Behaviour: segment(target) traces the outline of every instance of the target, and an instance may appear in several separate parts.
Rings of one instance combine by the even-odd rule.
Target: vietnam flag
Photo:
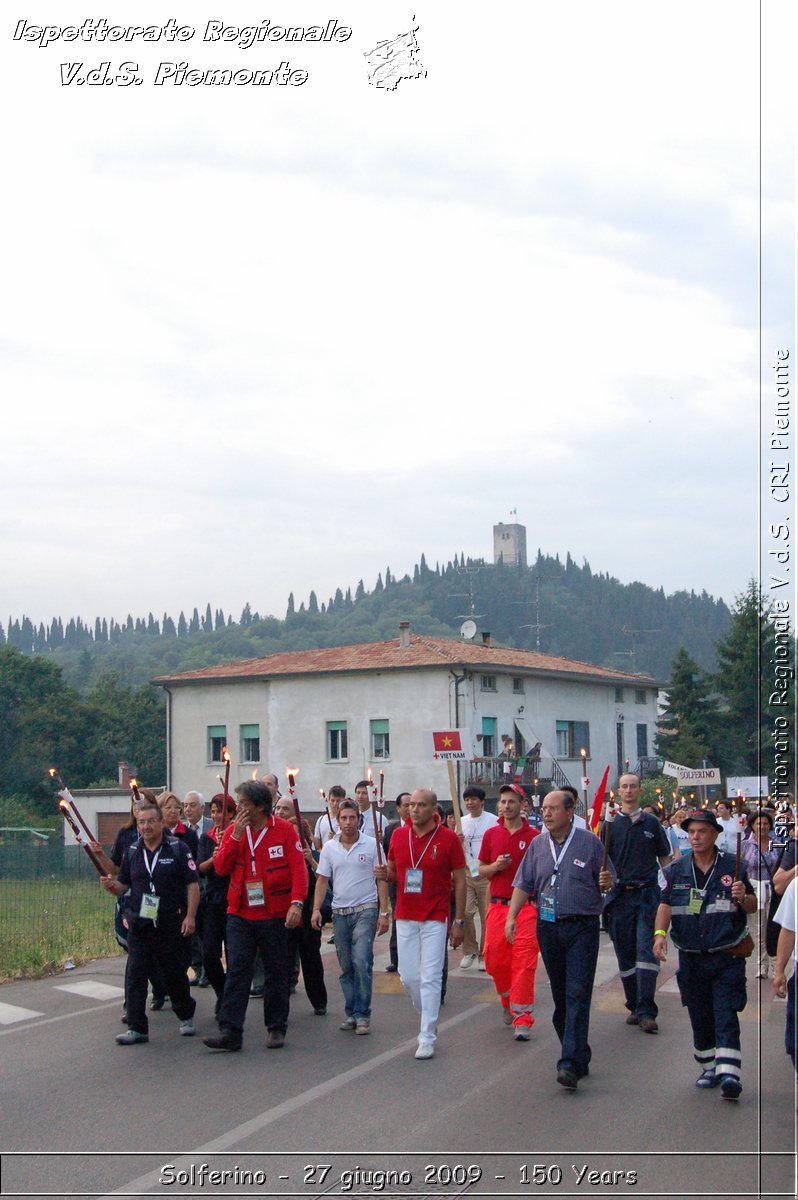
[[[432,732],[434,752],[438,753],[449,752],[457,752],[462,753],[461,737],[459,731],[455,730],[454,731]]]
[[[595,794],[590,821],[590,827],[593,832],[597,834],[599,828],[602,808],[606,792],[610,766],[608,765],[605,770],[598,788]]]

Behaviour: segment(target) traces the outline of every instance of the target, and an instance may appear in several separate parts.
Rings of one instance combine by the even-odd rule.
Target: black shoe
[[[199,986],[201,975],[195,971],[194,976],[189,979],[189,987]]]
[[[210,981],[204,971],[203,971],[197,983],[200,988],[206,988],[210,985]]]
[[[150,1005],[150,1011],[159,1011],[163,1009],[167,998],[165,995],[153,995]]]
[[[285,1031],[281,1029],[269,1029],[267,1036],[266,1046],[270,1049],[283,1047],[285,1043]]]
[[[720,1077],[720,1089],[722,1098],[728,1100],[737,1100],[742,1092],[742,1086],[740,1082],[737,1078],[730,1075],[725,1075]]]
[[[251,998],[259,998],[263,997],[264,993],[264,987],[252,987],[249,994]]]
[[[556,1081],[567,1090],[573,1091],[577,1090],[578,1084],[578,1079],[576,1074],[568,1069],[564,1068],[559,1070],[556,1077]]]
[[[387,973],[395,973],[398,971],[398,967],[395,963],[390,963],[385,969]]]
[[[203,1038],[203,1044],[210,1049],[230,1052],[242,1050],[242,1040],[229,1033],[222,1032],[216,1035],[210,1035]]]
[[[637,1026],[641,1023],[636,1013],[630,1013],[626,1019],[626,1024],[630,1026]]]
[[[315,1008],[314,1009],[314,1015],[323,1016],[327,1015],[327,1006],[320,1006]]]
[[[648,1017],[641,1017],[639,1020],[639,1026],[644,1033],[653,1034],[657,1034],[659,1030],[658,1023],[654,1018]]]

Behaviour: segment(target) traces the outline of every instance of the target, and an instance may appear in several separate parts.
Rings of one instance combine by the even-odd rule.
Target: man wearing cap
[[[683,823],[688,833],[692,855],[678,860],[667,868],[655,924],[653,952],[659,963],[666,960],[668,928],[679,953],[678,982],[683,1005],[687,1007],[693,1033],[694,1056],[702,1071],[695,1083],[698,1088],[720,1087],[722,1098],[735,1101],[742,1092],[739,1013],[746,1005],[745,953],[748,945],[754,946],[747,934],[747,914],[756,911],[756,896],[741,861],[739,877],[735,877],[735,856],[718,851],[716,843],[723,828],[710,810],[693,811]]]
[[[497,816],[485,810],[485,792],[481,787],[469,786],[463,792],[463,801],[468,814],[461,819],[462,843],[466,859],[466,899],[463,956],[460,963],[461,969],[469,969],[478,958],[478,969],[485,970],[484,945],[488,903],[489,884],[487,879],[481,876],[479,855],[482,840],[486,832],[497,824]],[[479,914],[480,921],[480,934],[477,942],[475,917]]]
[[[488,974],[492,977],[502,1005],[504,1024],[513,1026],[515,1041],[529,1041],[534,1020],[534,990],[538,951],[536,931],[537,911],[529,900],[518,913],[514,942],[509,943],[505,935],[505,922],[512,895],[513,880],[528,847],[540,831],[533,830],[522,813],[523,787],[506,783],[499,789],[499,822],[484,834],[479,854],[481,878],[487,881],[490,895],[485,934],[485,961]]]
[[[613,943],[628,1010],[627,1024],[637,1026],[646,1033],[655,1034],[658,1030],[655,994],[659,966],[652,952],[653,935],[659,898],[658,869],[668,865],[672,858],[669,840],[657,817],[640,809],[640,779],[635,773],[626,773],[620,777],[618,788],[622,808],[612,822],[606,835],[609,853],[618,873],[617,883],[604,902],[608,930]]]

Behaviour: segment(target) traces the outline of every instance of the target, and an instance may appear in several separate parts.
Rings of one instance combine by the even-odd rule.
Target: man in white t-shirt
[[[314,847],[320,851],[324,843],[333,838],[339,829],[337,818],[339,802],[346,797],[345,789],[340,785],[332,785],[329,790],[327,801],[326,812],[319,817],[315,826],[313,836]]]
[[[321,906],[331,879],[333,893],[332,906],[335,946],[341,972],[340,980],[345,1002],[345,1018],[340,1028],[363,1036],[370,1032],[374,938],[387,932],[390,914],[387,882],[374,880],[377,863],[377,842],[360,831],[358,805],[344,798],[339,805],[339,833],[323,846],[317,868],[311,925],[319,931],[322,927]]]
[[[481,787],[469,786],[463,791],[463,802],[469,814],[462,818],[462,844],[466,859],[466,898],[463,955],[460,965],[462,969],[470,968],[478,956],[478,970],[485,970],[483,953],[489,894],[489,879],[479,877],[479,855],[483,836],[487,830],[498,823],[498,817],[484,809],[485,793]],[[480,935],[477,943],[475,919],[477,912],[480,917]]]
[[[798,954],[796,944],[796,930],[798,926],[798,879],[794,879],[789,883],[773,919],[781,926],[777,947],[775,972],[773,980],[774,993],[779,997],[787,999],[787,1007],[785,1037],[785,1048],[798,1075],[797,1048],[796,1043],[798,1039],[796,1025],[798,1018],[796,1007],[796,980],[798,976]],[[793,973],[788,981],[786,977],[787,964],[791,957],[793,962]]]
[[[718,801],[716,805],[716,816],[724,831],[718,837],[716,844],[717,851],[736,854],[737,842],[737,834],[743,834],[743,829],[738,819],[732,815],[731,805],[724,801]]]

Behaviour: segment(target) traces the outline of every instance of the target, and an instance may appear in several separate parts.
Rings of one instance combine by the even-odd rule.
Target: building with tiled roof
[[[280,653],[157,678],[168,694],[168,785],[180,794],[195,787],[208,796],[217,790],[223,746],[232,754],[232,782],[273,771],[283,778],[287,766],[300,768],[299,788],[309,809],[317,809],[319,790],[340,782],[350,790],[369,771],[384,770],[386,796],[418,786],[431,786],[443,797],[449,794],[447,767],[427,752],[424,735],[434,730],[462,728],[470,737],[475,760],[459,765],[460,784],[471,778],[494,788],[508,772],[522,774],[531,791],[534,778],[568,780],[579,788],[582,749],[586,750],[587,771],[597,779],[609,763],[612,776],[651,753],[657,712],[656,680],[546,654],[494,645],[486,634],[480,642],[412,635],[404,622],[396,639],[386,642]]]

